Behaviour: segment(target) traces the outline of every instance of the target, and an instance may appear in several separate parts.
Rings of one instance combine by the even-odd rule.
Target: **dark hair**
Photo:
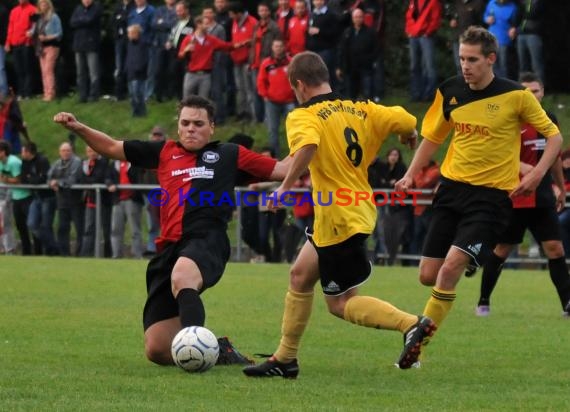
[[[259,151],[259,153],[267,152],[269,153],[271,158],[276,158],[276,154],[274,149],[272,147],[266,146]]]
[[[181,0],[176,2],[176,5],[180,4],[181,5],[187,10],[191,9],[190,8],[190,6],[188,2],[188,1]]]
[[[329,82],[329,73],[326,65],[323,60],[317,53],[306,51],[295,55],[291,61],[288,68],[288,75],[289,81],[293,87],[296,87],[297,81],[299,80],[306,84],[307,86],[316,87]]]
[[[270,12],[272,12],[272,8],[270,4],[268,3],[270,2],[262,1],[257,4],[258,9],[261,6],[263,6],[269,9]]]
[[[29,142],[25,144],[24,143],[23,148],[32,155],[36,155],[37,153],[37,145],[33,142]]]
[[[215,108],[213,103],[209,100],[200,96],[196,95],[191,95],[184,99],[179,103],[178,108],[178,117],[179,117],[182,109],[186,107],[202,109],[205,109],[208,115],[209,122],[213,122],[215,117]]]
[[[527,83],[538,82],[541,86],[542,88],[543,84],[539,76],[533,72],[524,72],[520,74],[519,79],[519,83]]]
[[[402,153],[400,149],[396,147],[391,147],[386,153],[386,158],[388,158],[391,153],[395,151],[396,152],[398,153],[398,159],[397,163],[403,163]]]
[[[229,11],[227,12],[240,13],[244,13],[246,10],[242,2],[238,1],[231,1],[229,5],[227,10]]]
[[[246,134],[242,133],[235,133],[227,142],[237,144],[246,148],[247,149],[252,149],[252,148],[254,144],[254,139],[250,136]]]
[[[460,35],[459,42],[463,44],[476,45],[481,45],[481,51],[484,56],[488,56],[492,53],[497,54],[498,50],[498,43],[496,37],[490,32],[484,28],[479,26],[470,26]]]
[[[4,152],[7,156],[11,154],[11,147],[10,143],[4,140],[0,140],[0,151]]]

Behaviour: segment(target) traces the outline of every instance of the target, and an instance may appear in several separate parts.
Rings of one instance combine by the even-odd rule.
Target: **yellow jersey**
[[[471,90],[461,75],[447,80],[437,89],[435,99],[425,115],[421,135],[433,143],[442,144],[452,130],[453,136],[441,167],[441,174],[449,179],[474,185],[490,187],[512,192],[519,182],[521,131],[521,124],[529,123],[547,139],[559,133],[557,126],[552,122],[531,92],[527,90],[519,84],[509,80],[495,77],[488,87],[482,90]]]
[[[317,145],[317,150],[309,166],[313,190],[312,196],[315,213],[313,240],[318,247],[339,244],[357,233],[371,234],[374,228],[377,214],[376,207],[372,200],[372,190],[368,182],[367,170],[377,154],[382,144],[390,133],[402,134],[414,132],[416,124],[416,118],[400,107],[385,107],[370,101],[356,101],[345,99],[334,93],[317,96],[290,112],[286,120],[286,129],[290,152],[292,156],[302,147],[311,144]]]

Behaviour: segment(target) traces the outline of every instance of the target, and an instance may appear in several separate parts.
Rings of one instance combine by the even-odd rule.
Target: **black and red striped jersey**
[[[545,137],[538,132],[534,127],[528,124],[521,125],[521,144],[520,161],[524,163],[536,166],[543,154],[546,143]],[[552,188],[553,181],[551,173],[546,173],[544,177],[533,194],[526,196],[517,196],[512,198],[514,208],[550,207],[555,203],[555,199]],[[558,122],[554,114],[547,112],[548,117],[558,126]]]
[[[148,169],[156,169],[160,192],[152,193],[148,196],[154,196],[153,203],[161,205],[160,217],[161,233],[156,242],[159,249],[166,243],[173,242],[217,228],[225,230],[235,204],[234,188],[244,173],[260,180],[267,180],[272,173],[277,160],[258,154],[235,144],[229,143],[211,142],[198,151],[190,152],[184,149],[179,143],[174,141],[153,142],[133,140],[124,142],[124,150],[127,160],[134,165]]]

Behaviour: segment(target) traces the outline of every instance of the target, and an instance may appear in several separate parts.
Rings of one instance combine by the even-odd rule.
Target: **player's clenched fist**
[[[73,114],[64,112],[60,112],[54,116],[54,122],[60,124],[65,127],[69,129],[73,129],[74,126],[78,124],[78,122],[76,118]]]

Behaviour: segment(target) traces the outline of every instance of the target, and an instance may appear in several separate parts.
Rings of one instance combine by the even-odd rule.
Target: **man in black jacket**
[[[73,43],[72,47],[75,54],[75,61],[77,73],[77,85],[80,103],[88,101],[97,101],[100,96],[100,86],[101,80],[99,63],[99,59],[101,43],[101,22],[103,9],[100,4],[91,0],[81,0],[81,4],[76,6],[71,17],[69,25],[73,31]]]
[[[543,58],[543,49],[542,32],[545,8],[545,0],[522,0],[521,15],[520,23],[517,28],[517,50],[519,65],[519,77],[522,73],[532,71],[538,75],[539,79],[543,82],[545,81]]]
[[[4,96],[8,94],[8,85],[6,72],[5,67],[5,51],[3,45],[5,45],[6,41],[8,22],[8,10],[4,4],[0,2],[0,46],[0,66],[0,94],[4,95]]]
[[[325,63],[331,76],[330,80],[333,92],[337,83],[334,75],[336,67],[336,43],[338,39],[338,26],[339,22],[336,14],[328,8],[326,0],[313,0],[313,10],[310,15],[309,26],[307,34],[306,49],[318,53]]]
[[[115,86],[115,97],[119,100],[125,100],[127,93],[126,74],[126,70],[127,34],[127,18],[134,6],[133,0],[119,0],[112,16],[112,29],[114,42],[115,68],[114,72]]]
[[[371,99],[373,96],[373,87],[374,65],[378,48],[378,44],[375,31],[364,24],[364,14],[363,10],[357,8],[352,13],[352,25],[344,31],[341,38],[338,56],[338,67],[336,73],[338,78],[345,81],[346,93],[350,98],[355,99],[360,95],[366,99]]]
[[[29,207],[27,219],[27,225],[34,238],[34,242],[35,254],[41,254],[43,249],[43,253],[50,255],[58,255],[58,249],[53,230],[53,223],[56,207],[56,199],[55,194],[52,190],[46,189],[38,189],[33,191],[33,198]],[[37,144],[30,142],[24,145],[21,152],[22,164],[22,170],[20,178],[22,184],[47,184],[47,176],[50,166],[49,160],[37,151]]]

